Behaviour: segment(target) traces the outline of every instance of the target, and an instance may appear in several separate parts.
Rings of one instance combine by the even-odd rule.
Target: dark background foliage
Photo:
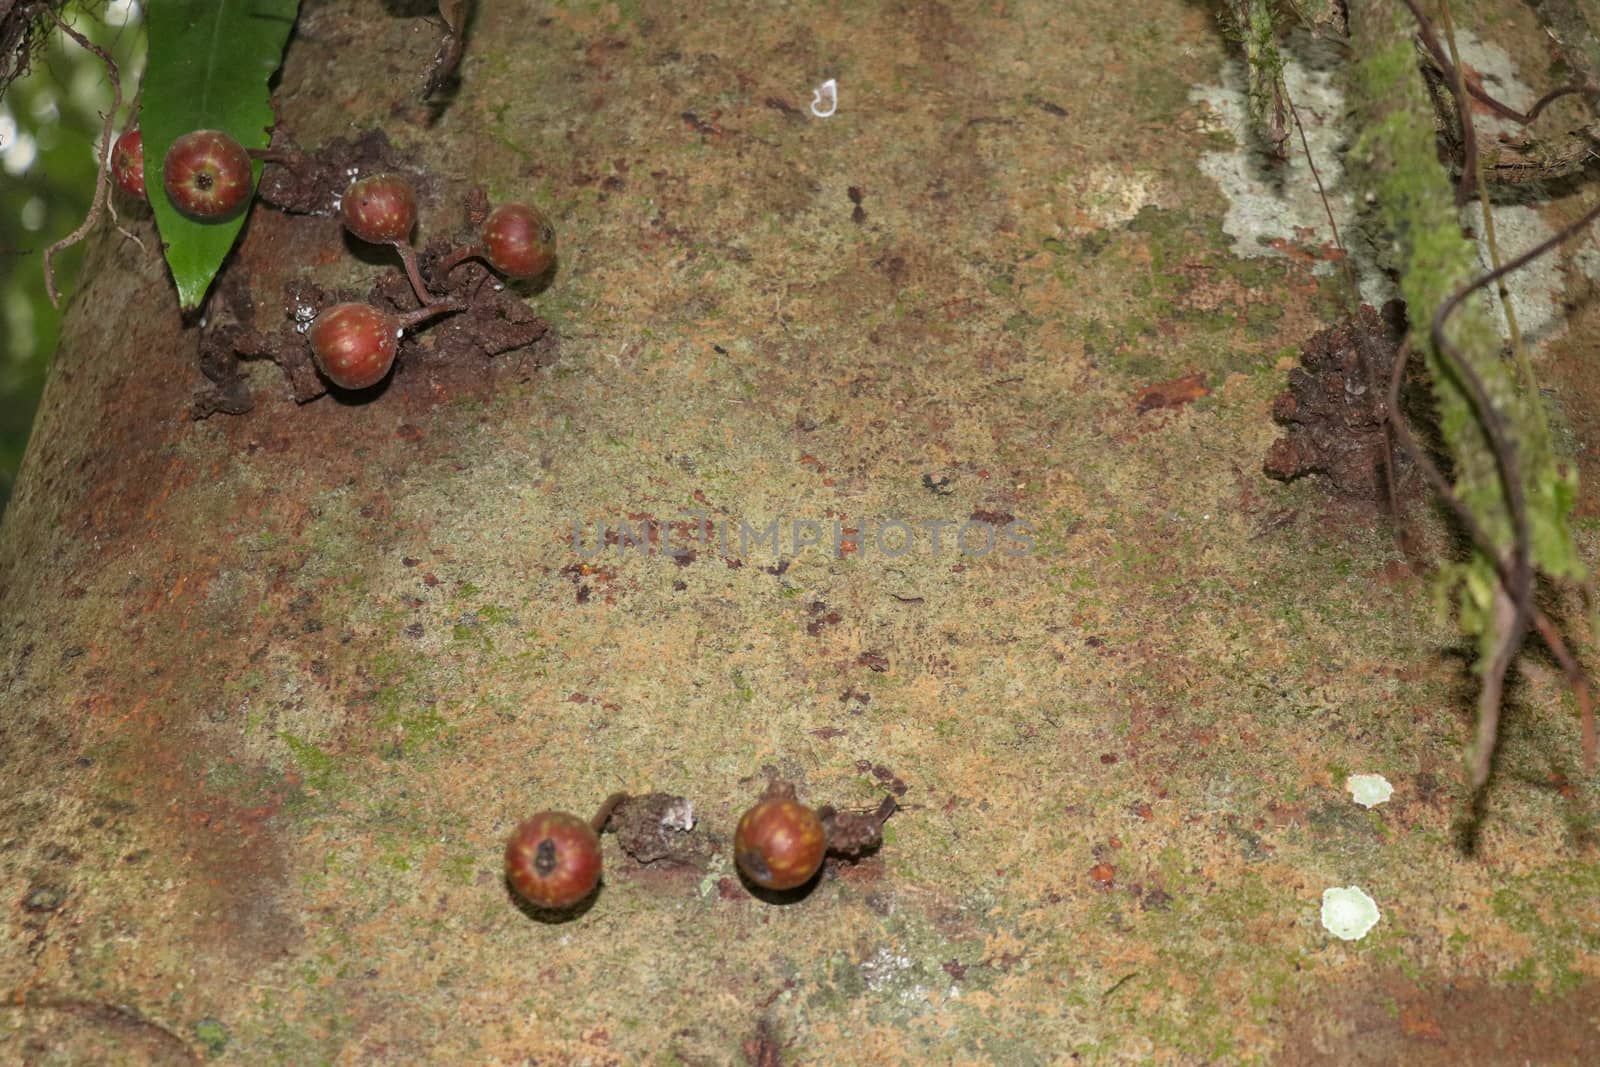
[[[58,333],[60,314],[45,296],[42,251],[78,226],[93,197],[101,119],[113,97],[101,62],[56,31],[51,33],[34,55],[30,72],[7,87],[0,99],[0,301],[4,325],[0,337],[0,511],[9,497]],[[119,63],[126,97],[135,93],[145,48],[138,0],[115,0],[109,3],[68,6],[64,15],[77,29],[109,51]],[[77,248],[58,256],[58,284],[65,300],[71,300],[72,280],[81,258]],[[118,210],[142,210],[117,197]]]

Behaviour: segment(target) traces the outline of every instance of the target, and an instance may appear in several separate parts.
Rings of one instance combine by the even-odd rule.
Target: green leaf
[[[162,187],[162,163],[173,140],[199,128],[223,130],[247,148],[266,147],[273,119],[267,83],[279,65],[298,11],[299,0],[157,0],[147,6],[148,60],[143,85],[140,124],[143,133],[146,187],[183,309],[197,309],[242,227],[246,212],[224,223],[199,223],[183,217],[169,204]]]

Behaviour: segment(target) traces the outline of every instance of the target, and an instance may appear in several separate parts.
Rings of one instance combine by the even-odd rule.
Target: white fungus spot
[[[695,818],[692,801],[685,798],[676,798],[663,812],[660,819],[660,825],[665,828],[683,832],[691,831],[695,824]]]
[[[829,78],[813,91],[813,99],[809,107],[814,115],[819,118],[827,118],[835,114],[838,104],[838,89],[836,80]]]
[[[1356,804],[1369,808],[1388,801],[1393,793],[1392,784],[1381,775],[1368,773],[1352,775],[1347,778],[1346,786]]]
[[[1361,940],[1379,921],[1380,913],[1375,901],[1358,886],[1325,888],[1322,899],[1321,920],[1323,927],[1336,937],[1345,940]]]

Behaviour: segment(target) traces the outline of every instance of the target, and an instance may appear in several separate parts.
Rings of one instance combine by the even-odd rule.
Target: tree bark
[[[1231,148],[1191,84],[1217,78],[1228,51],[1210,9],[1181,0],[843,5],[480,2],[448,107],[420,99],[440,41],[425,4],[306,0],[275,94],[282,137],[305,150],[380,129],[419,172],[419,241],[463,236],[472,187],[544,208],[556,222],[561,260],[549,289],[522,294],[553,328],[541,346],[474,362],[443,358],[441,321],[372,397],[297,402],[277,365],[245,362],[253,409],[196,420],[198,325],[183,322],[161,263],[112,231],[95,237],[0,540],[0,1033],[34,1062],[447,1063],[1052,1062],[1080,1048],[1092,1059],[1255,1060],[1340,1013],[1352,957],[1313,937],[1320,880],[1382,872],[1389,900],[1486,900],[1488,878],[1449,851],[1436,772],[1466,743],[1442,635],[1370,512],[1256,477],[1282,354],[1325,324],[1327,235],[1285,233],[1287,255],[1235,256],[1223,197],[1195,160]],[[503,882],[502,848],[515,825],[546,808],[586,814],[615,791],[672,793],[693,803],[695,844],[682,863],[638,861],[608,832],[600,895],[562,920],[521,910]],[[775,774],[810,804],[863,813],[899,797],[879,853],[835,868],[793,901],[752,897],[729,855],[734,826]],[[299,285],[360,294],[396,261],[347,243],[336,220],[256,207],[222,285],[247,296],[259,329],[291,323]],[[1333,770],[1380,754],[1432,784],[1388,833],[1345,807]],[[1428,989],[1482,981],[1454,946],[1455,912],[1435,926],[1411,914],[1388,946]],[[1541,848],[1526,890],[1591,885]],[[645,548],[596,541],[600,522],[647,530]],[[1033,552],[1000,533],[980,555],[982,528],[1032,523]],[[811,92],[832,77],[839,111],[818,118]],[[781,545],[743,542],[775,519]],[[1486,944],[1529,940],[1495,925]]]

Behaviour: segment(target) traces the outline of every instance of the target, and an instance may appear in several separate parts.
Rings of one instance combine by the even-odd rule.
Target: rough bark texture
[[[479,4],[450,108],[417,103],[439,33],[385,3],[308,1],[278,92],[285,133],[304,146],[380,127],[423,168],[421,239],[456,229],[468,185],[546,206],[560,229],[561,267],[533,305],[554,324],[545,348],[455,364],[420,352],[370,401],[294,403],[277,367],[250,363],[253,411],[191,421],[198,357],[159,265],[116,236],[100,237],[73,308],[17,494],[0,530],[0,1054],[29,1062],[1026,1063],[1083,1060],[1489,1062],[1595,1059],[1597,890],[1587,839],[1593,788],[1562,776],[1577,742],[1555,678],[1522,678],[1479,861],[1463,863],[1451,839],[1455,766],[1469,735],[1452,638],[1369,509],[1257,475],[1289,356],[1341,310],[1316,232],[1241,260],[1218,222],[1226,205],[1195,159],[1227,148],[1190,83],[1217,80],[1227,47],[1208,8],[1179,1],[875,5]],[[603,887],[586,908],[555,924],[515,906],[499,867],[506,834],[537,809],[589,811],[615,789],[687,797],[696,821],[675,862],[640,862],[608,835]],[[727,855],[732,826],[776,771],[812,803],[862,812],[898,796],[881,848],[782,902],[751,896]],[[257,210],[233,270],[263,325],[284,314],[286,284],[362,291],[385,261],[358,262],[333,223]],[[1330,941],[1316,920],[1321,889],[1357,881],[1379,899],[1385,919],[1361,944]],[[1031,523],[1034,551],[960,555],[959,525]],[[675,555],[598,545],[595,525],[664,520]],[[1378,769],[1399,787],[1384,809],[1353,808],[1344,775]],[[875,536],[888,519],[952,523],[901,554]],[[739,546],[741,527],[776,520],[783,544]],[[699,511],[729,526],[729,545],[692,541]],[[834,77],[839,113],[813,118],[810,89]],[[822,546],[795,549],[789,519],[818,523]]]

